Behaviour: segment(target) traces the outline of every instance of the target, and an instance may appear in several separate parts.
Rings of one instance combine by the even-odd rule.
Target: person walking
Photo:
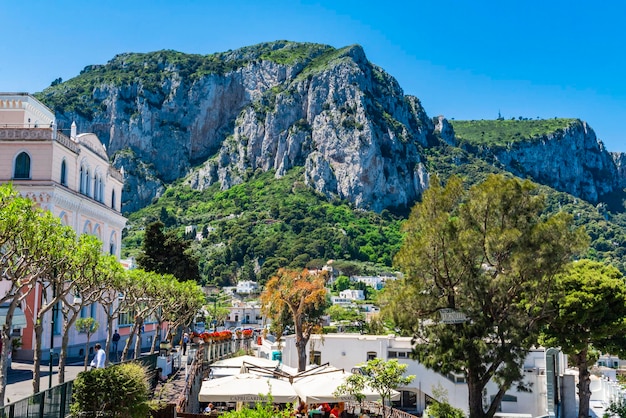
[[[187,346],[189,342],[189,334],[185,332],[182,339],[182,354],[186,356]]]
[[[105,366],[106,359],[106,355],[105,351],[101,347],[100,343],[96,343],[95,345],[95,349],[96,351],[93,359],[90,364],[92,368],[104,368]]]
[[[119,334],[117,329],[116,329],[112,337],[113,346],[114,350],[114,358],[117,362],[118,360],[118,344],[121,338],[120,334]]]

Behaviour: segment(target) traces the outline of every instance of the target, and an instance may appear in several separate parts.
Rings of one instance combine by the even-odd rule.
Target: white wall
[[[408,365],[405,375],[415,375],[413,382],[406,387],[398,389],[411,391],[417,394],[416,412],[421,413],[425,406],[425,395],[433,396],[433,388],[442,388],[447,392],[449,404],[468,412],[468,389],[460,374],[455,381],[425,367],[418,362],[409,358],[411,347],[411,339],[407,337],[362,335],[356,334],[327,334],[312,336],[307,349],[307,355],[313,350],[321,352],[321,364],[328,363],[348,371],[360,363],[367,362],[368,353],[385,360],[389,359],[389,352],[406,353],[404,358],[398,358],[399,362]],[[532,392],[520,392],[513,388],[506,393],[517,398],[517,402],[502,402],[502,412],[527,413],[537,416],[545,414],[546,408],[545,354],[542,348],[530,352],[525,362],[525,382],[531,386]],[[292,367],[297,367],[297,354],[294,336],[286,336],[283,342],[282,351],[283,364]],[[492,382],[487,385],[487,400],[497,393],[497,386]]]

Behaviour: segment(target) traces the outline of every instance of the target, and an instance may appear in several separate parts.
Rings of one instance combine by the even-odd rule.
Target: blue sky
[[[609,150],[626,152],[626,84],[625,77],[626,47],[626,2],[618,0],[595,2],[574,0],[512,1],[451,1],[284,1],[192,0],[22,1],[5,0],[0,3],[1,40],[0,45],[0,91],[40,92],[56,78],[71,79],[89,64],[103,64],[119,53],[171,49],[190,53],[211,54],[263,42],[283,39],[327,44],[338,47],[354,44],[362,45],[370,61],[380,66],[397,79],[405,92],[419,98],[430,116],[443,115],[450,119],[495,119],[499,112],[506,118],[522,116],[532,118],[575,117],[587,121]]]

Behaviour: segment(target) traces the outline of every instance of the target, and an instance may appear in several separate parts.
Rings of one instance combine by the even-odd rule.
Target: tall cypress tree
[[[180,281],[193,280],[198,281],[200,277],[199,272],[198,260],[195,258],[190,250],[190,243],[181,238],[176,235],[176,231],[172,230],[164,232],[164,224],[160,221],[156,221],[146,226],[144,239],[142,245],[142,253],[138,255],[136,260],[138,265],[145,270],[162,274],[172,274]]]

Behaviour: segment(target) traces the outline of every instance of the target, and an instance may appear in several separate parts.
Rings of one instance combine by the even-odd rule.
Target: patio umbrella
[[[300,399],[308,404],[330,402],[353,401],[357,400],[353,396],[348,394],[336,396],[334,394],[338,387],[346,382],[346,379],[352,374],[339,369],[334,370],[328,369],[326,371],[305,376],[294,380],[293,386]],[[362,393],[367,401],[377,401],[381,398],[379,394],[369,387],[365,387]],[[401,394],[395,390],[392,395],[392,400],[397,400]]]
[[[242,355],[244,356],[233,357],[217,361],[212,363],[211,366],[213,368],[230,368],[241,369],[244,364],[248,364],[260,367],[266,368],[270,368],[274,369],[278,367],[280,363],[276,360],[271,360],[253,356],[247,355]]]
[[[294,389],[288,381],[272,378],[251,373],[244,373],[231,376],[203,381],[198,397],[199,402],[255,402],[267,400],[269,394],[272,398],[272,402],[277,403],[286,403],[295,402],[298,396]]]
[[[274,361],[267,359],[246,355],[234,357],[216,361],[211,364],[211,375],[215,377],[221,377],[250,372],[255,372],[259,374],[267,374],[272,375],[272,372],[278,369],[280,365],[279,361]]]

